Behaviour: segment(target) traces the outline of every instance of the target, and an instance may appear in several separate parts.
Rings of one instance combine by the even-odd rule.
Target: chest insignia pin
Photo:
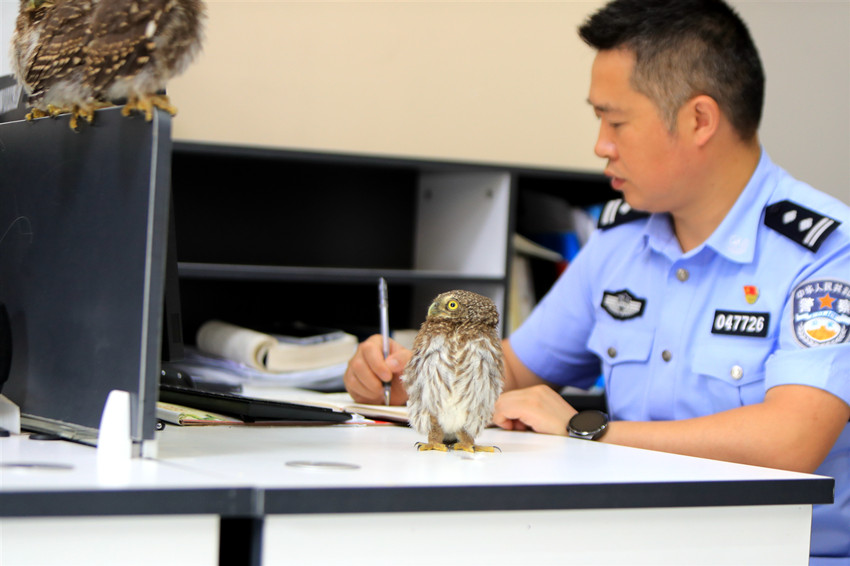
[[[601,307],[613,317],[620,320],[625,320],[637,317],[642,315],[646,300],[636,297],[626,289],[612,292],[608,291],[604,291]]]

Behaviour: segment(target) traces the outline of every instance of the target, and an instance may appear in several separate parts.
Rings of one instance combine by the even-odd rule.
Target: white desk
[[[832,501],[832,479],[528,433],[512,433],[489,428],[479,439],[481,443],[499,445],[501,454],[419,453],[412,446],[420,437],[408,428],[339,425],[332,427],[167,429],[160,437],[160,458],[174,466],[205,471],[233,481],[249,483],[263,492],[264,531],[262,535],[263,564],[328,564],[354,561],[372,564],[684,564],[807,564],[812,504]],[[333,462],[351,467],[292,467],[292,462]]]
[[[151,460],[135,459],[121,463],[98,461],[96,449],[68,442],[30,440],[27,434],[0,439],[0,562],[3,566],[46,565],[131,565],[171,564],[218,565],[220,516],[249,515],[255,512],[255,494],[251,488],[233,481],[225,482],[206,474]]]
[[[419,453],[413,447],[419,436],[409,428],[340,425],[305,427],[244,427],[168,428],[160,434],[158,460],[134,460],[122,465],[103,465],[93,448],[62,442],[39,442],[20,435],[0,440],[0,562],[5,566],[33,564],[325,564],[359,562],[373,564],[683,564],[807,564],[812,503],[832,502],[832,479],[533,434],[486,430],[479,441],[501,447],[497,454]],[[340,463],[349,467],[292,467],[298,461]],[[20,464],[53,464],[60,468],[24,467]]]

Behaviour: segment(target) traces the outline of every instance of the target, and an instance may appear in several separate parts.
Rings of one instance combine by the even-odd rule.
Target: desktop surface
[[[266,513],[380,512],[391,511],[644,507],[831,503],[834,480],[828,478],[532,433],[486,429],[477,441],[499,447],[502,452],[468,454],[464,452],[418,452],[413,444],[422,440],[414,430],[400,425],[345,425],[310,427],[168,427],[159,436],[159,458],[169,463],[211,470],[250,482],[266,492]]]

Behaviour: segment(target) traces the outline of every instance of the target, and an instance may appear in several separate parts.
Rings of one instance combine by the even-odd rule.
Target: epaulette
[[[842,222],[815,212],[788,200],[784,200],[768,205],[765,210],[764,225],[780,233],[795,242],[816,253],[820,246],[826,239]]]
[[[600,215],[597,226],[600,229],[605,230],[628,222],[649,216],[649,213],[644,212],[632,209],[631,206],[622,199],[615,199],[607,202],[604,206]]]

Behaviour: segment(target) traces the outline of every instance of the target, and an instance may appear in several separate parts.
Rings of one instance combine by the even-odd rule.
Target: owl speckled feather
[[[68,112],[72,114],[70,124],[74,130],[79,116],[92,121],[94,109],[98,106],[93,90],[84,83],[85,51],[91,38],[90,21],[93,0],[22,0],[12,43],[13,49],[12,60],[14,73],[26,91],[31,112],[27,115],[29,119]]]
[[[21,0],[15,28],[12,37],[11,67],[14,75],[18,81],[23,87],[27,95],[31,95],[33,91],[33,85],[27,80],[33,60],[40,46],[41,37],[46,24],[45,19],[54,7],[54,3],[43,0]]]
[[[167,96],[161,93],[169,80],[183,72],[201,49],[202,23],[205,16],[205,9],[202,0],[99,0],[92,15],[92,40],[88,46],[86,80],[92,89],[107,100],[125,99],[126,103],[122,113],[128,115],[134,110],[143,111],[148,120],[152,119],[153,108],[158,107],[172,114],[176,113]]]
[[[504,381],[504,362],[498,329],[499,315],[493,300],[478,294],[461,289],[440,294],[429,307],[428,315],[414,341],[412,356],[402,375],[402,381],[408,394],[408,413],[411,426],[429,439],[426,443],[417,443],[418,449],[447,451],[450,444],[454,450],[493,452],[495,447],[475,445],[474,440],[491,421],[496,400],[501,393]]]

